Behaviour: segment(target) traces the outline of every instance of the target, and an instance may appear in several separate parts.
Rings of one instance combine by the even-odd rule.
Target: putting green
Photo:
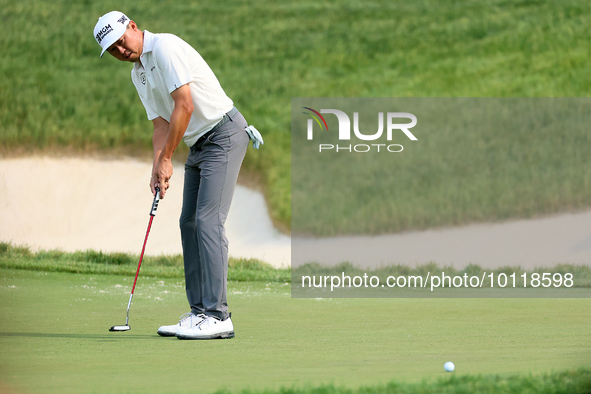
[[[290,285],[255,282],[230,283],[229,297],[236,333],[233,340],[201,341],[181,341],[156,335],[158,325],[172,323],[187,310],[183,282],[177,279],[139,278],[131,311],[129,332],[112,333],[107,330],[114,324],[124,324],[127,301],[133,278],[118,276],[95,276],[0,269],[0,381],[17,391],[53,393],[110,392],[211,392],[221,389],[236,391],[247,389],[255,390],[334,384],[353,388],[396,380],[412,382],[444,376],[443,363],[452,360],[456,366],[456,374],[496,374],[539,373],[591,366],[589,299],[290,299]]]

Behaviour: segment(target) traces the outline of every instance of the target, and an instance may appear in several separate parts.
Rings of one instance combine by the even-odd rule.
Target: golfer
[[[162,336],[176,336],[182,339],[199,339],[232,338],[235,334],[227,303],[228,241],[225,235],[224,225],[230,206],[240,168],[250,139],[257,150],[263,142],[259,132],[249,125],[225,93],[213,72],[196,50],[177,36],[170,34],[154,34],[141,29],[122,12],[112,11],[99,18],[94,30],[95,39],[102,48],[101,58],[105,51],[117,59],[133,63],[132,80],[149,119],[153,124],[153,164],[150,187],[154,196],[158,185],[162,199],[166,194],[173,171],[171,160],[174,151],[182,140],[191,148],[185,166],[183,201],[180,223],[187,296],[191,311],[182,316],[178,324],[160,327],[157,332]]]

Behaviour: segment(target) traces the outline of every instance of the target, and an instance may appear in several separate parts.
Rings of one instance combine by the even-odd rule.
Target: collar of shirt
[[[144,56],[152,51],[154,44],[154,35],[150,32],[146,30],[144,30],[143,35],[144,35],[143,42],[143,46],[142,55],[140,55],[140,61],[144,69],[146,65],[144,63],[145,59]]]

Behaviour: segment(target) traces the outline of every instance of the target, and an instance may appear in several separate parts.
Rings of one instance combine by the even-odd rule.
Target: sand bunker
[[[297,266],[314,259],[321,261],[327,265],[334,265],[344,261],[348,261],[359,267],[376,267],[394,264],[424,264],[435,261],[438,265],[448,265],[461,269],[471,263],[488,268],[494,268],[506,266],[520,266],[525,268],[548,267],[561,263],[591,265],[591,211],[573,214],[563,214],[537,219],[512,221],[490,224],[477,224],[466,226],[389,235],[373,236],[338,237],[321,239],[292,239],[292,266]]]
[[[17,245],[26,244],[35,249],[59,249],[70,251],[89,249],[140,253],[147,227],[152,198],[148,185],[152,164],[134,160],[100,160],[76,158],[63,159],[34,157],[0,160],[0,240],[12,242]],[[290,265],[290,238],[274,229],[261,193],[238,186],[226,225],[231,256],[261,259],[277,267]],[[183,179],[183,166],[175,166],[170,188],[165,198],[161,202],[150,233],[145,253],[152,255],[182,253],[178,220],[181,208]]]

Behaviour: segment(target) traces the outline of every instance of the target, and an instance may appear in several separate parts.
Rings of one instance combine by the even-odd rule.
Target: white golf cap
[[[118,11],[112,11],[99,18],[94,30],[94,36],[97,42],[102,48],[100,56],[101,58],[105,51],[114,43],[121,38],[125,31],[130,20],[126,15]]]

